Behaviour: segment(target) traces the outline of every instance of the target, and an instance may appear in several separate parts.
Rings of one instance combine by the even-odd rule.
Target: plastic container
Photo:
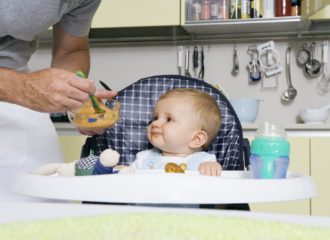
[[[251,153],[250,160],[252,169],[253,177],[261,179],[286,178],[287,171],[290,161],[289,157],[290,151],[290,145],[286,138],[286,133],[283,127],[279,125],[267,122],[260,125],[256,133],[255,139],[252,141],[251,148]]]

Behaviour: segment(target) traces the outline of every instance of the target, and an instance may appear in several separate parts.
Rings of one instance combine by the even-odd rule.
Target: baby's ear
[[[196,131],[194,134],[193,138],[188,142],[189,147],[192,148],[201,148],[206,142],[208,138],[208,137],[205,131]]]

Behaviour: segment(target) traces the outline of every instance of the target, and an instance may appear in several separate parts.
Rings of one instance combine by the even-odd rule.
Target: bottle
[[[263,0],[263,18],[273,18],[275,15],[275,8],[274,10],[275,5],[274,0]]]
[[[197,21],[201,20],[201,1],[199,0],[194,0],[192,4],[192,19],[193,21]]]
[[[217,19],[229,19],[230,13],[230,0],[220,0],[219,13],[219,18]]]
[[[289,158],[290,150],[290,145],[286,138],[286,133],[283,126],[268,122],[265,122],[259,126],[254,139],[251,144],[251,153],[250,160],[252,168],[253,177],[260,179],[286,178],[286,175],[290,160]]]
[[[292,0],[291,7],[291,16],[301,16],[301,1],[299,0]]]
[[[250,18],[250,0],[241,0],[241,18],[244,19]]]
[[[232,16],[229,18],[234,19],[241,19],[241,0],[231,0],[231,12],[230,16]]]
[[[211,20],[215,20],[218,19],[219,15],[219,1],[221,0],[213,0],[211,3],[210,8],[211,16]]]
[[[202,3],[202,13],[201,20],[210,20],[211,18],[210,2],[210,0],[203,0]]]
[[[262,0],[250,0],[250,18],[261,18],[262,8]]]
[[[185,4],[186,14],[186,21],[191,21],[192,19],[192,0],[186,0],[186,6]]]
[[[275,17],[290,16],[291,16],[291,0],[276,0],[275,7],[276,11],[275,15],[277,16]]]

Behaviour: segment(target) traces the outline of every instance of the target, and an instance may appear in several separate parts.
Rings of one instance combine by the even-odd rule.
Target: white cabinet
[[[324,137],[320,137],[316,138],[311,138],[310,150],[311,162],[311,175],[317,187],[318,196],[312,199],[311,205],[312,215],[317,215],[330,216],[330,138]]]
[[[92,24],[92,28],[111,28],[134,27],[163,26],[167,26],[180,25],[180,0],[111,0],[103,0],[94,17]]]
[[[82,147],[84,144],[87,137],[88,136],[76,135],[60,135],[59,138],[61,144],[65,159],[65,162],[71,162],[80,159],[80,155]]]

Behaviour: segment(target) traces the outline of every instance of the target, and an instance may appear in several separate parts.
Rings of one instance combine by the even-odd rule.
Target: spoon
[[[290,67],[290,63],[291,49],[292,47],[290,43],[288,46],[286,58],[287,72],[286,70],[287,76],[288,88],[282,95],[282,100],[288,102],[292,100],[296,97],[297,93],[297,91],[292,85],[291,78]]]
[[[92,94],[89,94],[89,97],[92,103],[92,105],[96,114],[101,113],[105,113],[106,111],[99,106],[97,98]],[[78,71],[76,74],[77,76],[82,78],[84,79],[86,78],[83,72],[82,71]]]

